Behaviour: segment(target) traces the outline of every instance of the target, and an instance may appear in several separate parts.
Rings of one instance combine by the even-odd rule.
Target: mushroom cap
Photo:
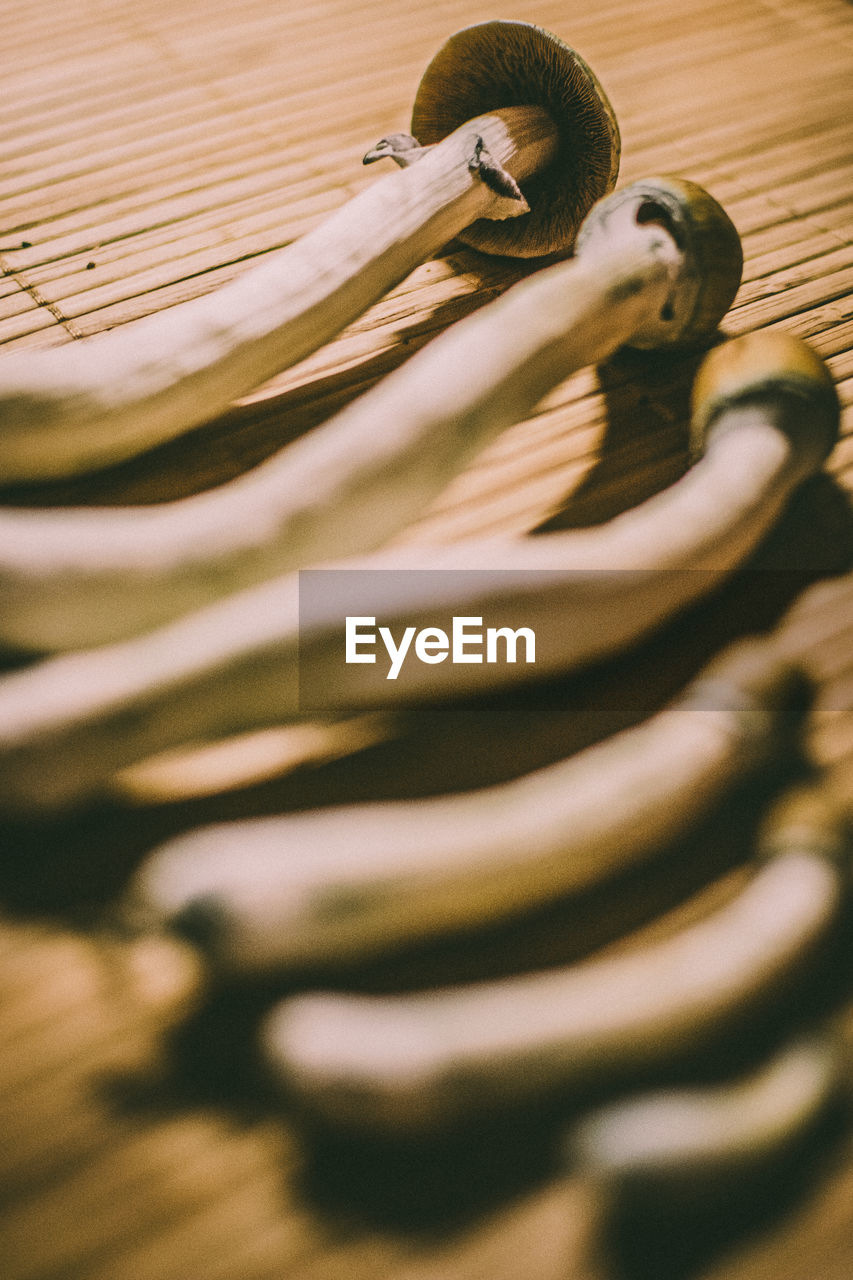
[[[466,28],[453,35],[437,53],[423,75],[413,107],[412,132],[423,145],[438,142],[473,117],[503,108],[519,106],[540,106],[549,112],[558,130],[559,144],[556,159],[543,171],[521,184],[531,212],[505,221],[477,220],[457,238],[484,252],[505,256],[534,257],[570,250],[582,220],[593,204],[614,187],[619,166],[620,140],[615,114],[597,78],[581,57],[552,33],[524,21],[492,20]]]
[[[779,331],[757,331],[731,340],[714,349],[700,366],[693,388],[691,434],[695,452],[701,452],[710,434],[727,412],[752,405],[761,406],[775,412],[775,424],[788,435],[805,472],[819,470],[832,450],[838,437],[840,416],[839,398],[832,378],[823,362],[808,344],[792,335]]]
[[[789,758],[801,736],[803,721],[812,702],[813,685],[803,665],[766,640],[751,637],[731,643],[707,665],[682,696],[682,705],[706,709],[728,709],[742,720],[741,750],[745,767],[758,768],[770,762]]]
[[[682,254],[682,266],[666,309],[660,316],[650,316],[647,324],[631,341],[632,346],[644,349],[693,346],[707,342],[732,304],[739,286],[743,267],[743,254],[738,232],[720,204],[700,186],[682,178],[663,175],[634,182],[599,202],[586,218],[578,235],[576,250],[579,255],[608,233],[608,225],[625,205],[634,205],[637,224],[657,223],[669,232]]]
[[[790,851],[813,852],[843,864],[851,850],[851,827],[839,796],[832,791],[829,783],[823,779],[810,779],[798,785],[786,788],[770,807],[759,831],[758,846],[763,856],[767,857]]]

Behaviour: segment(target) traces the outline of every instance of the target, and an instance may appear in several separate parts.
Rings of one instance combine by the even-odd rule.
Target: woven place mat
[[[151,945],[136,952],[89,926],[146,849],[171,830],[215,816],[448,786],[435,746],[453,732],[470,782],[534,765],[647,714],[730,636],[784,619],[789,646],[806,656],[819,681],[808,745],[853,809],[853,587],[846,578],[808,584],[853,566],[853,303],[853,11],[843,0],[649,0],[644,4],[518,3],[510,14],[455,0],[417,7],[400,0],[226,5],[220,0],[150,0],[28,4],[0,0],[4,84],[0,146],[0,343],[10,351],[73,341],[205,292],[304,232],[374,178],[359,157],[382,134],[406,127],[415,86],[434,49],[456,28],[499,15],[534,21],[559,33],[592,64],[612,99],[624,137],[621,181],[672,171],[706,185],[728,210],[744,239],[745,278],[724,332],[774,326],[807,338],[830,365],[844,405],[842,436],[824,479],[802,493],[756,562],[713,601],[563,699],[523,697],[510,705],[527,745],[508,753],[496,728],[510,703],[402,727],[364,719],[330,733],[313,727],[270,733],[152,765],[122,778],[111,802],[56,829],[6,828],[0,902],[0,1273],[4,1280],[336,1280],[617,1276],[589,1250],[597,1209],[587,1187],[546,1178],[532,1135],[507,1133],[467,1160],[424,1163],[363,1149],[320,1150],[258,1094],[249,1053],[257,1010],[249,999],[181,1014],[182,960]],[[400,539],[446,541],[471,534],[595,523],[659,490],[686,467],[687,395],[696,359],[623,356],[570,378],[483,454]],[[441,329],[507,287],[529,269],[450,245],[323,349],[190,436],[93,477],[3,492],[6,503],[151,502],[199,490],[245,470],[346,403]],[[853,1161],[847,1144],[801,1195],[740,1235],[725,1234],[689,1266],[707,1280],[847,1280],[853,1269]],[[177,1018],[180,1068],[163,1052]],[[546,928],[537,945],[553,960],[557,944]],[[671,1258],[653,1274],[678,1274]]]

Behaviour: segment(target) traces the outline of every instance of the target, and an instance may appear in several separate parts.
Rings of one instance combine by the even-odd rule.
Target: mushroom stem
[[[521,181],[545,167],[557,152],[556,128],[543,108],[530,106],[498,111],[476,118],[425,152],[418,165],[385,176],[348,202],[308,234],[215,291],[96,337],[43,351],[11,355],[0,361],[0,473],[6,483],[83,472],[123,459],[177,435],[225,410],[234,400],[320,346],[467,225],[480,218],[506,218],[525,212],[528,205],[497,194],[468,163],[478,139],[484,140],[491,155]]]
[[[423,146],[417,164],[385,178],[339,210],[313,232],[218,291],[99,338],[8,361],[0,373],[0,474],[7,482],[80,472],[125,458],[221,412],[236,398],[318,347],[456,234],[470,228],[471,242],[490,252],[525,257],[568,251],[587,209],[614,185],[619,161],[619,132],[607,96],[583,59],[553,34],[526,22],[493,21],[460,30],[439,50],[422,77],[414,104],[413,131]],[[522,228],[509,236],[491,225],[527,212]],[[531,178],[536,207],[531,210],[517,184]]]
[[[494,688],[582,665],[634,642],[722,581],[770,528],[796,486],[820,467],[837,433],[838,401],[828,371],[805,344],[781,334],[757,334],[719,347],[702,366],[694,421],[705,429],[706,455],[672,488],[596,529],[435,549],[395,549],[338,566],[339,573],[290,575],[220,601],[155,631],[112,646],[55,657],[0,680],[0,804],[27,809],[66,805],[96,791],[116,770],[169,747],[307,716],[333,716],[368,707],[392,707]],[[406,661],[393,680],[383,666],[345,662],[344,635],[346,616],[373,617],[399,639],[401,626],[452,630],[454,618],[482,618],[497,630],[527,628],[535,637],[535,662]],[[309,603],[305,581],[318,584]]]
[[[20,649],[51,650],[108,643],[149,628],[288,569],[373,549],[401,528],[475,452],[509,424],[522,418],[559,380],[632,340],[654,346],[693,340],[715,328],[730,302],[740,276],[740,246],[726,214],[699,187],[669,179],[641,182],[601,203],[582,233],[579,259],[544,270],[447,332],[319,430],[288,446],[260,467],[212,491],[155,507],[87,510],[0,510],[0,640]],[[725,247],[711,264],[706,263],[708,228]],[[637,221],[642,209],[656,209],[659,220]],[[403,174],[431,162],[432,152]]]
[[[509,783],[451,797],[362,805],[207,827],[177,838],[156,851],[137,875],[129,903],[130,918],[148,927],[169,928],[198,942],[219,972],[249,974],[360,963],[396,948],[517,916],[544,902],[587,889],[647,860],[657,849],[680,834],[737,781],[786,749],[804,683],[799,674],[760,645],[743,645],[710,666],[668,710],[573,757]]]
[[[343,1125],[409,1133],[442,1127],[492,1107],[515,1105],[552,1093],[568,1094],[656,1070],[685,1054],[695,1055],[711,1047],[794,978],[828,935],[840,912],[846,883],[847,831],[830,805],[813,806],[811,812],[793,840],[770,827],[762,843],[764,859],[738,894],[710,915],[662,940],[559,970],[411,996],[367,997],[320,993],[285,1000],[270,1016],[263,1035],[267,1056],[280,1079],[326,1117]]]
[[[751,1074],[723,1084],[644,1093],[600,1108],[585,1116],[570,1132],[566,1155],[572,1168],[603,1193],[608,1210],[636,1212],[654,1205],[658,1213],[710,1203],[715,1207],[767,1177],[802,1146],[841,1095],[846,1061],[841,1042],[827,1034],[812,1034],[787,1044]]]

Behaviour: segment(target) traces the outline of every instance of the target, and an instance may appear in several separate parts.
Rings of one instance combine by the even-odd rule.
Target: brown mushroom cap
[[[772,804],[759,831],[758,846],[762,856],[767,857],[790,851],[811,851],[829,859],[844,863],[853,849],[851,845],[851,827],[840,798],[832,791],[828,782],[823,778],[807,780],[799,785],[787,788]]]
[[[780,331],[757,331],[734,339],[714,349],[704,360],[694,383],[691,431],[694,452],[701,452],[709,435],[728,411],[754,404],[775,408],[777,425],[788,435],[806,472],[818,470],[832,450],[838,437],[840,414],[838,395],[830,373],[823,362],[806,342]]]
[[[506,256],[533,257],[570,250],[583,217],[594,203],[614,187],[619,166],[620,138],[614,112],[596,77],[580,56],[554,35],[528,22],[496,19],[469,27],[454,34],[433,58],[420,83],[412,114],[412,132],[423,145],[438,142],[470,119],[501,108],[538,105],[550,112],[559,133],[558,157],[541,173],[521,184],[532,211],[507,221],[478,220],[457,238],[485,252]]]
[[[681,705],[707,709],[728,709],[743,718],[748,730],[749,749],[755,764],[789,757],[801,735],[803,720],[812,701],[813,688],[809,675],[802,665],[763,639],[749,637],[728,645],[718,656],[709,662],[683,695]]]
[[[637,223],[658,223],[666,229],[681,251],[684,261],[667,310],[659,316],[652,316],[631,341],[631,345],[643,349],[673,346],[687,347],[707,342],[734,300],[742,276],[743,256],[739,234],[723,208],[700,186],[684,179],[667,176],[636,181],[603,200],[590,212],[578,234],[576,250],[580,256],[595,239],[605,236],[615,213],[633,204]]]

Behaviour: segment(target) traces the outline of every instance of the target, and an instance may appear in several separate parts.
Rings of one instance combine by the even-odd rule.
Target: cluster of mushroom
[[[337,661],[335,611],[299,626],[298,569],[325,563],[343,570],[465,570],[464,575],[411,575],[359,612],[435,622],[496,607],[512,627],[535,620],[544,658],[536,675],[564,672],[624,649],[732,573],[777,519],[795,488],[823,465],[837,434],[838,404],[829,374],[806,345],[778,333],[723,344],[705,360],[694,388],[692,469],[666,491],[595,530],[465,542],[441,550],[382,546],[494,434],[522,417],[560,380],[622,347],[694,346],[711,341],[739,286],[743,258],[734,225],[708,193],[681,178],[649,178],[615,192],[620,138],[611,107],[589,67],[558,39],[526,23],[488,22],[456,34],[432,61],[416,98],[411,135],[389,135],[365,159],[393,158],[399,167],[296,244],[220,291],[114,334],[0,364],[0,467],[9,481],[78,472],[131,454],[188,429],[329,337],[455,234],[488,253],[575,256],[544,267],[439,338],[334,418],[248,474],[207,493],[146,509],[0,510],[0,640],[44,657],[0,679],[0,804],[20,815],[88,802],[122,769],[164,749],[303,717],[299,679],[318,691],[310,711],[327,719],[451,698],[526,678],[523,666],[422,666],[381,687]],[[162,847],[140,869],[126,908],[136,923],[191,939],[215,975],[283,980],[306,968],[329,977],[398,948],[511,919],[644,862],[789,743],[803,678],[766,643],[731,651],[654,719],[562,762],[491,790],[417,802],[362,805],[198,830]],[[669,941],[545,974],[409,997],[299,996],[274,1009],[261,1032],[268,1059],[289,1090],[337,1124],[419,1134],[478,1112],[652,1070],[686,1045],[713,1042],[792,974],[832,928],[844,893],[838,819],[811,794],[771,820],[762,863],[736,898]],[[722,1168],[758,1153],[772,1159],[827,1103],[838,1059],[812,1049],[780,1060],[735,1094],[683,1103],[676,1134],[658,1101],[659,1147],[630,1146],[639,1122],[614,1113],[587,1122],[574,1144],[586,1165],[625,1181],[660,1167]],[[725,1117],[710,1143],[704,1115]]]

